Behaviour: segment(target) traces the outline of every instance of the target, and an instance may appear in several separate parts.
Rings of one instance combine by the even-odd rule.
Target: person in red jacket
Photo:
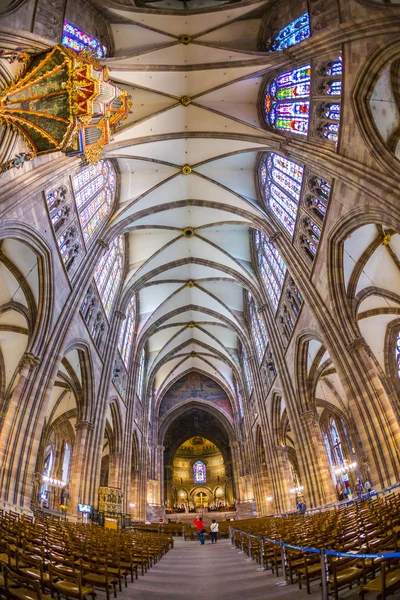
[[[193,522],[196,528],[196,531],[200,541],[200,544],[203,545],[205,544],[204,533],[205,533],[204,524],[203,518],[201,517],[198,518],[196,517]]]

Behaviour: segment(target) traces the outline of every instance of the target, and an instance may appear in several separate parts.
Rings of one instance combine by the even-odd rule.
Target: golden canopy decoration
[[[34,156],[55,151],[62,151],[69,155],[84,155],[89,163],[97,162],[101,157],[104,145],[108,142],[115,127],[128,113],[131,106],[130,97],[109,80],[108,69],[98,63],[91,57],[76,53],[60,44],[30,57],[22,71],[8,87],[0,91],[0,124],[11,127],[22,135]]]

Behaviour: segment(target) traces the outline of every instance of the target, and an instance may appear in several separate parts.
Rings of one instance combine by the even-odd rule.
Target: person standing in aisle
[[[210,527],[211,539],[211,543],[217,543],[218,534],[219,526],[215,519],[213,519]]]
[[[196,517],[193,522],[196,528],[196,532],[199,538],[201,546],[202,545],[206,544],[205,543],[204,535],[206,532],[204,528],[204,522],[202,517],[201,516],[198,518]]]

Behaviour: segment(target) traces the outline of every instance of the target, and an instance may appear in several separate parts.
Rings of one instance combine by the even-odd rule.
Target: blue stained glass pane
[[[323,90],[325,94],[330,95],[341,95],[342,91],[342,82],[340,81],[331,81],[326,85],[324,85]]]
[[[279,51],[299,43],[310,36],[310,25],[308,12],[301,16],[290,23],[279,31],[272,39],[267,41],[267,49],[270,51]]]
[[[117,292],[122,278],[123,264],[123,245],[121,246],[122,236],[113,239],[111,246],[105,255],[100,259],[95,271],[94,277],[102,303],[108,318],[109,317],[114,301]]]
[[[341,108],[339,103],[331,103],[325,105],[323,110],[322,115],[326,118],[339,121],[340,119],[340,110]]]

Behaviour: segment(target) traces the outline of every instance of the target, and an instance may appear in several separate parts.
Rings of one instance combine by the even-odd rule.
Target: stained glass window
[[[64,22],[62,40],[62,44],[78,52],[87,49],[95,56],[99,58],[105,58],[107,54],[107,48],[96,39],[66,20]]]
[[[274,153],[268,153],[264,159],[260,168],[260,178],[266,203],[291,236],[293,236],[294,232],[303,179],[303,167],[285,158]]]
[[[72,178],[72,182],[75,200],[78,211],[84,239],[86,244],[95,237],[93,235],[99,231],[102,224],[111,210],[115,195],[115,171],[110,161],[106,160],[102,160],[96,165],[87,166]]]
[[[136,386],[136,391],[139,398],[143,397],[142,396],[144,379],[145,359],[145,350],[143,349],[141,353],[138,368],[138,372]]]
[[[311,65],[304,65],[302,67],[285,72],[277,76],[268,86],[265,94],[264,107],[267,123],[276,129],[304,135],[308,134],[310,108],[311,78]]]
[[[126,366],[128,367],[130,357],[133,344],[134,329],[135,323],[135,299],[133,296],[129,303],[127,310],[127,314],[126,319],[122,323],[118,343],[118,347],[122,358]]]
[[[117,236],[111,243],[109,249],[100,260],[96,268],[94,276],[101,300],[107,316],[109,318],[111,311],[122,277],[123,270],[124,242],[122,236]]]
[[[307,12],[293,21],[283,28],[275,35],[271,39],[267,40],[266,46],[268,51],[279,51],[295,45],[308,38],[311,34],[309,16]]]
[[[397,336],[396,343],[396,359],[397,365],[398,375],[400,378],[400,331]]]
[[[256,347],[259,360],[260,364],[262,361],[268,341],[268,337],[264,322],[261,316],[258,312],[257,306],[250,292],[248,292],[248,300],[251,326],[252,334]]]
[[[201,484],[207,483],[206,482],[206,465],[201,461],[196,461],[193,466],[194,478],[194,483]]]
[[[249,395],[252,391],[253,387],[252,378],[249,365],[248,360],[247,354],[244,347],[242,347],[242,360],[243,368],[245,376],[246,384],[248,389]]]
[[[255,244],[258,264],[265,287],[274,310],[278,309],[279,300],[281,295],[287,267],[277,248],[271,243],[265,235],[258,231],[255,231]]]

